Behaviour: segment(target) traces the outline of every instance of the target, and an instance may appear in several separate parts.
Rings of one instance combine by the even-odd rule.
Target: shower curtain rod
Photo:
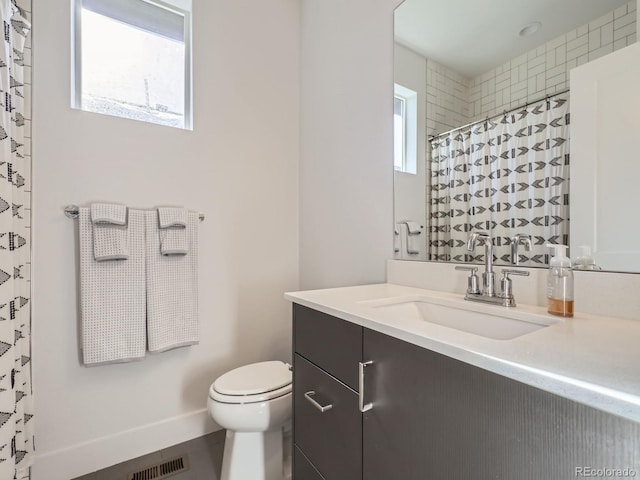
[[[428,137],[428,141],[430,142],[434,139],[451,133],[460,130],[485,122],[491,119],[497,118],[503,115],[506,115],[522,108],[525,108],[530,105],[546,99],[549,99],[556,96],[561,95],[570,91],[568,87],[567,89],[557,92],[553,94],[544,96],[526,103],[517,107],[515,107],[509,110],[505,110],[503,113],[495,115],[491,117],[487,117],[482,120],[478,120],[459,127],[454,128],[450,130],[440,133],[436,135],[432,135]]]

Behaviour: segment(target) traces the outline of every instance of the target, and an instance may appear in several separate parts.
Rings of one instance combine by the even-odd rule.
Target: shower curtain
[[[30,117],[30,113],[25,111],[24,46],[31,27],[25,13],[11,0],[0,0],[0,12],[3,21],[4,47],[0,53],[0,103],[2,107],[2,116],[0,120],[0,480],[28,478],[28,471],[33,455],[33,413],[32,402],[30,336],[30,224],[29,220],[30,198],[27,181],[30,163],[26,157],[29,138],[25,138],[25,123]]]
[[[569,116],[568,93],[538,102],[483,122],[434,138],[431,144],[431,172],[429,190],[429,234],[428,252],[430,260],[462,262],[484,262],[484,251],[467,252],[466,244],[469,234],[476,231],[490,232],[494,247],[494,259],[502,263],[510,263],[510,244],[515,234],[531,235],[532,251],[526,252],[520,247],[520,264],[524,266],[542,266],[548,263],[548,242],[568,245],[569,221]]]

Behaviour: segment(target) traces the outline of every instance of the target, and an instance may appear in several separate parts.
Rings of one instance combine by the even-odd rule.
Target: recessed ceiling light
[[[542,25],[541,22],[536,21],[529,24],[520,30],[519,35],[519,36],[524,37],[529,36],[535,33],[540,29]]]

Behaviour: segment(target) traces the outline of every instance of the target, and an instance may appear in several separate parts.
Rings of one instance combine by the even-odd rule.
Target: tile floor
[[[78,477],[73,480],[127,480],[129,474],[145,467],[186,454],[187,454],[190,467],[188,471],[172,476],[170,480],[219,480],[224,446],[225,430],[220,431],[137,458],[107,468],[84,476]]]

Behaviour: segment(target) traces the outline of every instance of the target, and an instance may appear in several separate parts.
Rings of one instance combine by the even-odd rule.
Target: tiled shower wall
[[[571,69],[636,42],[636,0],[631,2],[553,40],[473,79],[468,79],[446,67],[427,59],[427,135],[437,134],[479,119],[496,115],[542,97],[568,88]]]

